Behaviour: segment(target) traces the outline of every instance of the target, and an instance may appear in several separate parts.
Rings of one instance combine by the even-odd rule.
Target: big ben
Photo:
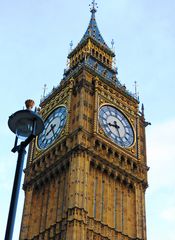
[[[87,30],[78,44],[68,55],[68,68],[64,71],[64,75],[58,87],[54,88],[52,92],[42,100],[40,112],[44,120],[45,126],[44,130],[30,145],[24,181],[25,200],[20,235],[20,240],[37,240],[41,239],[66,240],[146,240],[145,192],[147,188],[147,170],[145,128],[147,124],[144,117],[144,108],[140,109],[138,98],[127,90],[125,86],[121,84],[117,77],[117,69],[114,64],[115,56],[113,49],[109,48],[102,36],[96,23],[96,4],[93,0],[91,7],[91,17]]]

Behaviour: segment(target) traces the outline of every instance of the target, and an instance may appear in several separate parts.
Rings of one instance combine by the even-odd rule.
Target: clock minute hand
[[[51,131],[53,132],[53,136],[55,133],[54,129],[56,126],[56,124],[52,125],[51,126]]]
[[[116,128],[119,138],[120,136],[119,128],[121,127],[118,126],[116,121],[114,121],[114,124],[110,123],[109,122],[109,126],[112,126]]]
[[[119,126],[118,125],[116,121],[114,121],[114,124],[117,130],[119,138],[121,138],[119,128],[121,127]]]
[[[52,130],[51,128],[46,134],[46,136],[48,136]]]
[[[56,127],[56,124],[53,125],[52,123],[50,126],[51,128],[50,129],[46,134],[47,137],[49,135],[52,130],[53,134],[55,134],[54,128]]]

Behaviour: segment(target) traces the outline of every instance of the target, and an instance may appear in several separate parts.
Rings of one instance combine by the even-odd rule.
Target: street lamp
[[[8,121],[8,125],[11,131],[16,134],[15,142],[14,146],[12,150],[13,153],[18,152],[18,156],[15,174],[11,199],[8,218],[7,223],[5,236],[5,240],[12,240],[14,226],[17,206],[20,187],[22,171],[23,171],[23,164],[26,151],[25,149],[32,140],[33,139],[43,131],[44,127],[44,123],[41,117],[37,112],[32,111],[32,109],[34,105],[35,104],[33,100],[28,100],[24,103],[26,104],[26,108],[25,110],[21,110],[16,112],[10,116]],[[19,139],[23,140],[18,144]]]

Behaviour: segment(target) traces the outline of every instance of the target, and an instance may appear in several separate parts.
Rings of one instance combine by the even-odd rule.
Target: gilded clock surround
[[[133,147],[136,142],[135,137],[135,132],[134,127],[131,122],[133,121],[127,117],[126,114],[125,114],[120,110],[117,109],[116,106],[109,104],[102,104],[99,108],[98,112],[100,112],[101,108],[105,106],[109,106],[113,107],[113,108],[118,110],[125,118],[128,122],[132,129],[133,135],[133,140],[131,144],[127,146],[123,146],[124,148],[128,148],[128,149],[132,147]],[[107,135],[103,128],[102,127],[100,123],[99,121],[99,129],[101,130],[99,130],[100,134],[102,134],[108,138],[116,144],[121,147],[122,147],[122,146],[118,144],[108,136]],[[100,122],[100,116],[98,116],[98,118]]]
[[[115,54],[104,42],[101,37],[97,37],[99,33],[95,18],[95,4],[94,0],[91,11],[92,15],[88,29],[78,45],[68,56],[70,63],[59,86],[54,89],[46,98],[42,100],[40,114],[45,118],[56,108],[61,105],[67,107],[68,115],[66,126],[54,143],[46,149],[42,150],[37,148],[37,140],[32,142],[30,146],[24,180],[25,200],[20,235],[20,240],[50,239],[55,240],[125,240],[146,240],[145,192],[147,187],[147,173],[148,169],[146,159],[145,125],[144,111],[139,112],[139,101],[127,91],[126,87],[121,85],[116,76],[117,70],[113,68],[112,63]],[[105,135],[98,122],[98,111],[102,105],[110,105],[120,110],[128,119],[134,130],[135,140],[132,146],[125,149],[110,141]]]
[[[51,115],[56,111],[59,111],[59,109],[64,108],[65,110],[65,115],[66,113],[65,119],[66,117],[65,122],[58,134],[56,135],[52,141],[52,142],[49,143],[44,145],[43,144],[39,142],[41,136],[43,137],[41,138],[46,138],[44,137],[46,136],[42,135],[46,133],[44,131],[46,130],[42,131],[45,133],[40,134],[40,136],[38,136],[36,142],[37,140],[37,146],[38,150],[41,150],[42,151],[47,148],[51,146],[54,142],[56,140],[62,135],[64,135],[64,129],[66,124],[67,118],[67,109],[66,105],[60,105],[56,107],[57,108],[52,109],[52,111],[46,116],[44,121],[46,122]],[[56,134],[55,132],[54,136]],[[61,124],[60,122],[59,124]]]

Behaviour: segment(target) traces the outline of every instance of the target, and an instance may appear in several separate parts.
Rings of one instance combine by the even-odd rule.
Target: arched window
[[[96,51],[96,52],[96,56],[98,59],[99,55],[98,51]]]
[[[95,53],[95,50],[93,48],[92,50],[92,54],[94,57]]]

